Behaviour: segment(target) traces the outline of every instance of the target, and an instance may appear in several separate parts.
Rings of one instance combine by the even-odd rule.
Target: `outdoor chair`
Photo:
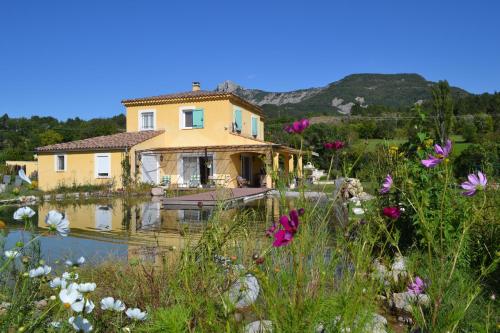
[[[166,186],[170,186],[171,182],[171,176],[167,175],[166,175],[162,177],[161,185]]]
[[[11,180],[11,176],[9,175],[4,175],[3,178],[3,184],[8,185],[10,184]]]
[[[236,180],[238,185],[238,187],[242,188],[243,187],[247,187],[248,185],[248,181],[244,178],[240,176],[237,176]]]
[[[199,187],[200,183],[200,176],[198,175],[192,175],[190,179],[189,186],[190,187]]]

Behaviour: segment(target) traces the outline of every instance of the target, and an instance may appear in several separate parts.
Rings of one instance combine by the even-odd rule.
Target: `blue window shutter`
[[[257,136],[258,134],[258,125],[257,118],[253,117],[252,118],[252,134],[253,136]]]
[[[203,128],[204,126],[204,110],[202,109],[196,109],[194,110],[193,111],[193,128]]]
[[[240,131],[242,130],[242,114],[241,110],[236,110],[235,109],[234,114],[235,130]]]

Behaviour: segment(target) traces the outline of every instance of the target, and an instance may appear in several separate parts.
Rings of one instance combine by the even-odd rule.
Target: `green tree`
[[[453,121],[453,101],[450,87],[447,81],[439,81],[432,89],[433,103],[434,115],[435,119],[436,133],[438,140],[443,144],[449,137],[450,133],[452,129]]]
[[[59,143],[63,141],[63,136],[57,132],[53,130],[48,130],[40,134],[40,142],[43,146],[48,145]]]

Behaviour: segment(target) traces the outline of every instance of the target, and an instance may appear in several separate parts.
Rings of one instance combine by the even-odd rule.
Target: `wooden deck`
[[[232,205],[238,202],[251,200],[262,197],[270,190],[266,188],[235,188],[229,189],[220,189],[212,191],[163,199],[163,207],[166,208],[192,207],[209,206],[215,206],[220,203],[227,205]]]

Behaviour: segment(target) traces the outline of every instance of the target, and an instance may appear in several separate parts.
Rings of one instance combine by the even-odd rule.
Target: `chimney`
[[[192,91],[199,91],[201,89],[200,82],[192,82]]]

